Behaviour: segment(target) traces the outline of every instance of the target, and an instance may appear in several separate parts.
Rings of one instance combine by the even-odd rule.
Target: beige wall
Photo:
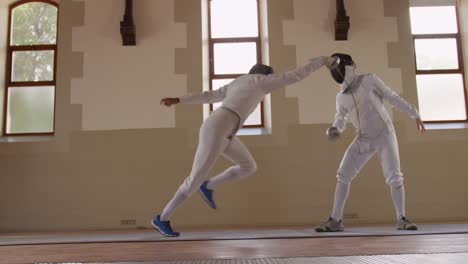
[[[172,1],[162,0],[140,0],[135,2],[134,7],[138,47],[122,47],[119,29],[119,21],[123,20],[124,8],[124,2],[113,0],[89,1],[84,1],[85,8],[84,25],[73,29],[73,51],[82,52],[84,56],[84,74],[82,79],[73,80],[72,87],[72,103],[81,104],[83,109],[83,130],[101,130],[170,127],[174,127],[174,109],[162,109],[159,105],[160,98],[171,95],[177,95],[185,93],[186,82],[184,76],[174,74],[175,64],[174,57],[175,49],[185,47],[186,43],[185,25],[174,23],[174,5]]]
[[[348,14],[351,15],[351,27],[349,32],[348,41],[335,41],[333,25],[336,11],[335,1],[321,0],[316,1],[294,0],[294,20],[284,21],[284,43],[296,46],[296,57],[298,62],[303,63],[308,58],[320,55],[328,55],[338,52],[351,54],[358,66],[357,73],[362,74],[371,72],[378,74],[385,82],[396,90],[401,92],[401,80],[400,69],[388,67],[388,58],[387,43],[398,40],[396,17],[384,17],[383,1],[366,0],[348,1],[346,5]],[[333,120],[335,109],[335,99],[338,88],[327,70],[323,69],[319,74],[314,75],[305,81],[292,86],[286,93],[288,97],[297,97],[299,102],[300,124],[312,124],[329,123]]]
[[[175,0],[135,1],[136,17],[138,46],[121,48],[118,27],[123,12],[116,0],[102,1],[88,0],[82,1],[62,0],[61,4],[59,46],[59,70],[57,104],[57,135],[54,139],[42,142],[0,143],[0,232],[19,231],[126,228],[136,227],[119,225],[122,219],[135,219],[138,226],[149,227],[149,221],[156,212],[160,211],[190,170],[202,114],[202,106],[181,105],[169,110],[159,107],[157,102],[161,96],[202,91],[202,86],[200,1]],[[180,208],[172,219],[176,227],[261,226],[276,225],[315,224],[328,217],[332,204],[336,170],[343,153],[354,135],[350,128],[341,141],[331,144],[325,138],[323,132],[332,120],[336,87],[326,71],[322,70],[302,83],[271,94],[273,135],[241,137],[257,160],[259,171],[249,179],[220,187],[216,194],[220,209],[214,213],[196,195]],[[304,63],[307,57],[331,53],[336,49],[352,52],[358,62],[360,72],[375,72],[411,102],[417,103],[415,83],[412,40],[409,33],[408,0],[353,0],[348,9],[351,20],[350,41],[337,43],[332,40],[333,1],[268,0],[268,16],[271,64],[280,72]],[[465,130],[432,131],[422,138],[415,131],[413,122],[403,115],[395,113],[403,171],[406,177],[408,215],[417,221],[439,221],[468,220],[468,184],[466,159],[468,136]],[[380,223],[393,221],[394,214],[388,189],[385,185],[377,159],[373,159],[354,182],[345,214],[358,214],[358,218],[346,222]],[[221,158],[209,176],[225,169],[230,164]],[[141,77],[130,91],[126,89],[130,80]],[[161,86],[151,86],[154,80],[146,74],[156,77]],[[129,71],[125,63],[132,65]]]

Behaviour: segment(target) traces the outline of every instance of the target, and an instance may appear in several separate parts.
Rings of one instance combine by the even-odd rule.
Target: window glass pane
[[[211,38],[240,37],[258,37],[258,21],[257,0],[210,0],[211,12]]]
[[[415,39],[415,47],[417,67],[418,70],[429,70],[452,69],[457,69],[459,68],[457,43],[456,39]]]
[[[13,52],[12,81],[52,81],[54,76],[54,51],[22,51],[18,52]]]
[[[46,3],[36,2],[24,4],[13,9],[12,16],[11,45],[26,45],[49,44],[56,44],[57,22],[57,8],[54,6]]]
[[[436,74],[432,75],[417,75],[417,87],[419,103],[419,108],[422,119],[426,121],[460,120],[465,120],[466,118],[465,101],[463,79],[461,74]]]
[[[431,7],[410,7],[411,26],[413,34],[434,34],[457,33],[458,29],[456,17],[456,10],[454,6],[435,6]]]
[[[9,88],[8,93],[7,118],[7,133],[30,133],[53,132],[54,114],[54,97],[55,89],[52,85],[48,87],[33,87]]]
[[[256,43],[219,43],[214,45],[214,70],[215,74],[243,74],[248,73],[251,67],[257,63],[257,56]]]
[[[244,126],[255,125],[261,125],[261,106],[259,103],[256,108],[252,113],[247,119],[244,124]]]
[[[244,126],[249,125],[262,125],[261,120],[261,109],[260,104],[259,104],[252,114],[248,117],[244,124]],[[212,87],[213,89],[217,89],[230,82],[235,79],[216,79],[212,81]],[[222,103],[214,103],[213,106],[213,110],[215,110],[220,107]]]

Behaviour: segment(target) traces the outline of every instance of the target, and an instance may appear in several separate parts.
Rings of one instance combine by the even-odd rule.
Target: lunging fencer
[[[294,70],[279,74],[273,73],[272,67],[261,64],[254,65],[247,74],[239,77],[228,84],[216,90],[205,92],[201,94],[191,94],[176,98],[163,98],[160,103],[169,106],[180,103],[191,104],[204,104],[222,102],[222,106],[217,109],[205,120],[200,129],[198,147],[196,151],[190,176],[187,177],[163,210],[161,214],[156,216],[152,221],[152,225],[165,236],[179,236],[178,232],[173,231],[169,220],[174,211],[192,194],[198,189],[204,199],[211,208],[216,209],[216,204],[213,197],[213,189],[221,184],[246,177],[252,175],[257,169],[256,162],[248,150],[236,136],[237,131],[241,128],[247,118],[264,98],[265,95],[275,90],[302,80],[315,71],[324,66],[331,68],[336,58],[322,56],[311,60],[306,64]],[[219,155],[221,155],[236,164],[209,180],[205,180],[209,172]]]
[[[397,230],[417,230],[418,226],[406,218],[405,205],[405,191],[403,181],[403,175],[400,169],[400,164],[397,138],[391,118],[384,106],[384,100],[388,101],[393,107],[407,114],[412,118],[416,120],[417,128],[424,133],[425,127],[416,108],[404,100],[396,93],[388,87],[374,74],[355,75],[356,66],[350,55],[337,53],[331,56],[338,58],[336,66],[330,70],[335,81],[340,84],[340,90],[336,99],[336,112],[334,124],[326,132],[330,140],[338,139],[345,129],[347,117],[351,118],[351,122],[356,129],[357,135],[345,153],[338,170],[333,209],[330,217],[326,222],[316,227],[316,232],[335,232],[344,230],[342,218],[344,206],[349,194],[351,182],[374,154],[378,153],[386,182],[390,189],[391,194],[397,217]]]

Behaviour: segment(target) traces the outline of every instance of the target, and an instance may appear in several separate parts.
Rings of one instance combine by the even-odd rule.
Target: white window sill
[[[54,136],[1,136],[0,139],[0,143],[11,143],[30,142],[45,142],[52,141],[54,140]]]
[[[238,131],[237,136],[256,136],[267,135],[271,135],[271,130],[270,130],[266,128],[243,128]]]
[[[427,130],[444,130],[463,129],[468,129],[468,123],[440,123],[436,124],[425,124],[426,131]]]

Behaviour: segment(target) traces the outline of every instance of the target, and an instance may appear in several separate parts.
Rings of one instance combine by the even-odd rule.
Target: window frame
[[[214,67],[214,45],[221,43],[256,43],[257,59],[257,63],[262,63],[262,53],[261,30],[261,23],[260,0],[255,0],[257,4],[257,17],[258,37],[243,37],[221,38],[212,38],[211,23],[211,0],[207,0],[208,28],[209,62],[209,90],[212,91],[213,89],[213,80],[230,79],[235,79],[245,74],[215,74]],[[265,128],[264,105],[263,100],[260,104],[260,110],[261,120],[259,125],[244,125],[243,128]],[[209,111],[212,112],[213,110],[213,104],[209,104]]]
[[[461,26],[459,16],[459,10],[458,3],[455,3],[454,5],[456,16],[457,29],[457,33],[431,34],[413,34],[412,31],[413,49],[414,53],[415,69],[416,77],[419,75],[431,75],[454,74],[460,74],[462,77],[463,87],[463,91],[465,103],[465,107],[466,119],[462,120],[436,120],[424,121],[424,123],[432,124],[455,123],[468,123],[468,95],[466,83],[465,78],[465,71],[463,51],[462,43],[461,30]],[[422,39],[455,39],[457,46],[458,69],[448,69],[426,70],[419,70],[417,64],[416,47],[415,42]],[[422,87],[420,88],[417,87],[417,89],[423,89]],[[429,4],[427,7],[431,7]],[[448,6],[453,6],[451,5],[445,5]]]
[[[8,20],[6,55],[5,85],[4,98],[3,121],[3,127],[2,132],[3,136],[31,136],[54,135],[55,133],[56,100],[57,80],[57,62],[59,27],[59,5],[57,2],[50,0],[20,0],[9,5]],[[39,89],[42,87],[49,87],[54,86],[54,103],[52,132],[39,132],[17,133],[8,133],[7,129],[8,119],[8,106],[9,92],[10,88],[18,89],[32,87],[37,87],[34,89]],[[57,8],[56,40],[54,44],[24,45],[11,45],[12,23],[12,18],[13,10],[18,7],[25,4],[29,4],[30,3],[44,3],[52,5]],[[49,81],[12,81],[13,53],[20,51],[54,51],[54,59],[53,80]]]

